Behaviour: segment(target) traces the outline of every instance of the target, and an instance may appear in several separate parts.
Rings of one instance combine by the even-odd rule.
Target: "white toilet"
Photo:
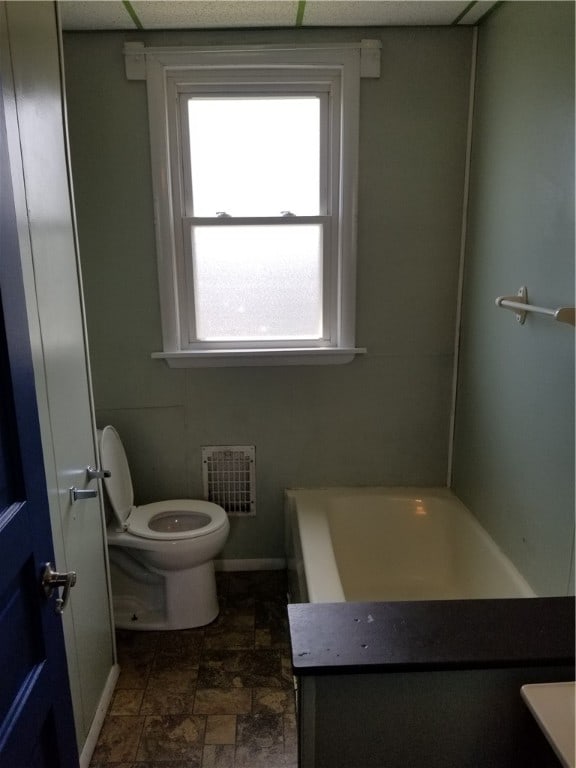
[[[118,628],[140,630],[164,630],[192,628],[208,624],[218,616],[218,607],[213,559],[225,544],[229,531],[229,523],[225,510],[215,504],[200,500],[168,500],[135,507],[133,489],[128,462],[119,435],[111,425],[98,431],[102,468],[111,474],[103,480],[106,493],[107,529],[115,623]]]

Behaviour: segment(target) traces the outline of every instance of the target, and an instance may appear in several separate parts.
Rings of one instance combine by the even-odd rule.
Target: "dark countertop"
[[[575,602],[573,597],[544,598],[357,603],[291,604],[288,608],[294,674],[299,675],[437,669],[447,669],[536,665],[569,665],[574,663],[575,621]]]

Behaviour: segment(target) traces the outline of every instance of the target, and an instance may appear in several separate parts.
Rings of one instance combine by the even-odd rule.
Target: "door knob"
[[[56,613],[62,613],[68,601],[70,590],[76,583],[77,577],[76,572],[72,571],[65,573],[61,573],[54,570],[51,563],[45,563],[41,577],[41,584],[46,598],[50,598],[55,588],[63,587],[63,591],[61,597],[57,597],[55,609]]]

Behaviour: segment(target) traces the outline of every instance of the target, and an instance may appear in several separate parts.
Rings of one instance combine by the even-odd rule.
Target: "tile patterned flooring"
[[[297,768],[297,744],[294,697],[286,613],[286,585],[284,572],[267,572],[216,573],[221,613],[212,624],[198,629],[164,632],[117,632],[118,655],[122,671],[89,768]]]

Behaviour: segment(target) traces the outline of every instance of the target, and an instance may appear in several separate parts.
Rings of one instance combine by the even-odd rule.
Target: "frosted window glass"
[[[192,236],[196,322],[196,335],[199,340],[209,341],[240,340],[311,339],[322,338],[322,226],[315,225],[193,227]]]
[[[318,215],[320,211],[320,101],[318,96],[305,97],[261,98],[190,98],[188,103],[193,207],[193,216],[214,216],[221,211],[233,216],[280,216],[282,211],[289,211],[297,215]]]

